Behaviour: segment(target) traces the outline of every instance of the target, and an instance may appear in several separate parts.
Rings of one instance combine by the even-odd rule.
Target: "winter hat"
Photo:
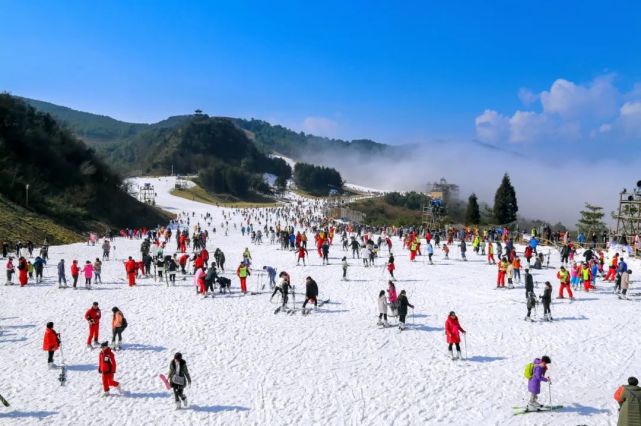
[[[406,292],[405,290],[401,290],[400,294],[402,295],[407,293]]]
[[[105,342],[102,342],[100,346],[101,346],[101,348],[109,347],[108,346],[108,341],[103,341]]]
[[[545,356],[544,356],[540,359],[547,364],[551,364],[552,362],[550,358],[551,357]]]
[[[632,272],[632,270],[628,269],[627,272],[629,274],[633,273]]]
[[[54,327],[54,323],[52,322],[48,322],[46,325],[47,328],[52,329]]]
[[[113,307],[112,310],[113,313],[115,313],[119,311],[120,310],[116,307]]]
[[[99,305],[98,302],[93,302],[92,305],[93,306],[97,307]]]
[[[176,360],[182,360],[182,354],[180,352],[176,352],[178,353],[175,353],[174,358]]]
[[[632,386],[637,386],[638,384],[639,383],[637,378],[635,377],[629,377],[628,380],[628,384]]]
[[[452,315],[456,316],[455,312],[454,311],[450,311],[449,315],[452,316]]]

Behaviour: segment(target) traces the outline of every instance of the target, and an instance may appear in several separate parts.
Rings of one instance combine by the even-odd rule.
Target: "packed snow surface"
[[[201,214],[213,214],[208,245],[210,255],[218,246],[226,253],[226,272],[231,278],[246,246],[250,249],[255,271],[267,264],[290,273],[297,292],[303,291],[305,276],[311,276],[319,283],[320,299],[332,300],[308,316],[276,314],[268,292],[241,297],[237,278],[233,281],[233,295],[204,299],[196,295],[191,276],[180,277],[175,288],[166,288],[150,279],[139,279],[136,288],[126,287],[123,261],[129,254],[139,258],[140,240],[114,239],[116,260],[104,262],[101,283],[92,290],[57,289],[56,266],[58,259],[86,261],[102,256],[100,247],[81,244],[51,247],[43,285],[0,286],[0,349],[1,393],[11,404],[11,408],[0,407],[0,424],[117,425],[221,424],[228,425],[522,425],[616,425],[617,412],[612,393],[628,376],[641,374],[638,283],[632,282],[632,301],[619,300],[612,292],[612,285],[598,281],[598,291],[576,293],[576,301],[554,300],[552,307],[553,322],[525,323],[525,296],[522,283],[513,290],[495,290],[497,267],[487,265],[484,258],[468,251],[469,262],[462,262],[456,245],[447,261],[437,248],[432,266],[422,256],[413,264],[397,238],[393,238],[398,291],[405,289],[415,309],[409,313],[407,331],[376,326],[378,292],[387,286],[386,249],[374,267],[363,268],[361,261],[342,251],[338,237],[330,250],[330,265],[325,267],[311,246],[308,267],[296,266],[295,254],[265,242],[256,246],[240,234],[241,214],[232,216],[227,237],[221,228],[222,212],[234,212],[169,195],[174,178],[143,178],[156,187],[158,205],[171,212],[196,212],[191,224],[205,224]],[[86,350],[87,326],[83,316],[94,300],[102,307],[101,342],[110,336],[111,307],[118,306],[128,320],[123,349],[115,353],[118,365],[116,377],[127,394],[102,398],[101,379],[97,371],[98,349]],[[551,356],[552,403],[566,406],[561,411],[513,416],[511,407],[525,405],[528,387],[522,372],[526,363],[545,354]],[[186,392],[192,407],[175,411],[171,393],[165,389],[157,375],[167,373],[169,361],[177,350],[183,353],[194,383]],[[48,370],[42,344],[43,332],[49,320],[61,334],[68,374],[66,386],[59,386],[57,370]],[[448,359],[444,333],[445,316],[454,309],[468,334],[463,348],[468,360],[455,362]],[[552,250],[550,268],[532,272],[541,295],[543,281],[551,280],[557,293],[558,252]],[[347,282],[341,281],[340,259],[347,254],[350,264]],[[257,273],[249,280],[249,290],[260,290]],[[549,387],[544,383],[540,401],[549,402]],[[640,262],[630,261],[634,278]],[[168,252],[173,253],[176,245],[172,238]]]

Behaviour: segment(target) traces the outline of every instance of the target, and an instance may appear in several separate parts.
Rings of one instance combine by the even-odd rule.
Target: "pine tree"
[[[594,233],[600,234],[608,229],[602,220],[605,214],[602,207],[592,205],[586,202],[585,205],[585,210],[580,211],[581,217],[577,223],[577,227],[587,238]]]
[[[497,190],[495,196],[493,211],[495,219],[497,220],[498,224],[506,224],[515,221],[517,217],[518,208],[515,190],[510,181],[509,175],[505,172],[501,184]]]
[[[469,197],[468,200],[465,217],[466,224],[471,225],[479,225],[481,218],[477,197],[473,192]]]

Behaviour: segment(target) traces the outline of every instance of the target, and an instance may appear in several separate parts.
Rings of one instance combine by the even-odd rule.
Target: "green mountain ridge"
[[[77,136],[95,148],[97,153],[104,158],[106,162],[121,172],[127,174],[133,171],[139,172],[140,169],[127,168],[129,164],[139,163],[138,153],[123,153],[134,145],[148,146],[155,140],[166,138],[169,132],[195,117],[197,115],[183,115],[173,116],[154,124],[124,122],[107,116],[84,112],[47,102],[26,98],[22,98],[36,109],[48,113],[61,122]],[[350,154],[369,155],[379,155],[399,148],[366,139],[348,141],[323,137],[297,132],[280,125],[273,125],[263,120],[226,117],[211,117],[230,121],[241,130],[255,143],[258,149],[266,153],[277,153],[288,156],[297,161],[309,161],[321,154],[346,155]]]

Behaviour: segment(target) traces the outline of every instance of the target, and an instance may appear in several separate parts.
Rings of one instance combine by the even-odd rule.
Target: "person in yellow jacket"
[[[250,274],[250,273],[249,269],[244,261],[242,261],[237,269],[237,276],[239,277],[240,281],[241,290],[243,294],[246,294],[247,292],[246,282],[247,278]]]
[[[502,287],[500,288],[505,288],[505,279],[508,266],[507,258],[503,257],[499,263],[498,267],[497,288]]]

